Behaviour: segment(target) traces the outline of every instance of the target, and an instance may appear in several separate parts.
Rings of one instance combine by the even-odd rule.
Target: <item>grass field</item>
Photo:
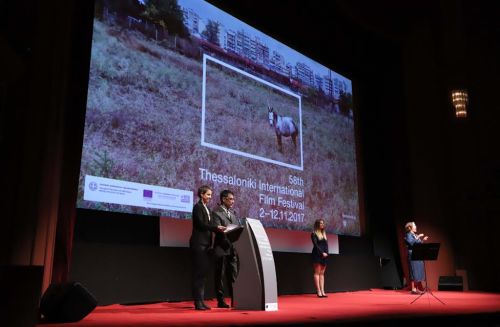
[[[237,173],[241,177],[249,177],[274,184],[289,185],[288,175],[300,176],[304,181],[305,198],[286,197],[305,203],[305,219],[302,223],[262,219],[264,226],[297,230],[310,230],[312,221],[321,217],[328,221],[328,232],[359,235],[359,223],[343,226],[342,213],[359,216],[355,151],[354,124],[352,120],[306,101],[302,101],[302,120],[304,172],[200,146],[201,128],[202,61],[189,58],[148,39],[140,33],[115,26],[108,26],[96,20],[94,24],[94,32],[78,202],[78,207],[185,218],[191,215],[151,209],[83,201],[83,182],[85,175],[90,175],[195,191],[198,186],[205,183],[200,177],[199,167],[225,174]],[[275,134],[267,119],[267,102],[279,113],[299,121],[297,99],[243,76],[231,73],[217,65],[211,64],[207,73],[206,132],[207,141],[292,164],[300,164],[300,141],[295,152],[290,138],[283,138],[283,153],[278,152]],[[261,206],[258,202],[258,191],[243,188],[237,196],[236,208],[241,216],[257,217]],[[228,186],[211,184],[217,193]]]

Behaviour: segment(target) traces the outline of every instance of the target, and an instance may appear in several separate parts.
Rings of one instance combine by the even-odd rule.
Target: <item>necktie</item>
[[[223,211],[225,212],[229,221],[232,222],[231,215],[230,211],[224,206],[222,206]]]

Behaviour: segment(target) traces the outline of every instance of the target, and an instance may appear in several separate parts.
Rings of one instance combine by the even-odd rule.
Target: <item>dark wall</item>
[[[83,210],[78,210],[70,278],[83,284],[98,300],[100,305],[114,303],[133,303],[159,301],[174,301],[191,299],[191,262],[189,248],[159,247],[159,218]],[[380,266],[379,258],[373,255],[373,247],[370,240],[353,237],[339,237],[340,255],[332,255],[329,260],[329,267],[326,274],[325,288],[328,292],[361,290],[381,287]],[[294,253],[274,252],[279,294],[292,294],[315,293],[312,274],[312,267],[310,253]],[[213,285],[213,268],[207,278],[206,293],[207,298],[214,298]]]
[[[466,14],[463,18],[464,51],[462,60],[464,64],[465,84],[470,93],[470,119],[464,122],[455,122],[450,132],[451,146],[454,152],[447,167],[453,167],[451,180],[453,180],[453,202],[452,217],[450,225],[453,235],[457,267],[469,270],[470,288],[500,292],[500,265],[494,254],[500,252],[500,244],[497,240],[497,232],[500,228],[500,152],[495,150],[500,148],[500,130],[497,125],[500,120],[500,112],[498,104],[498,85],[500,85],[500,73],[498,57],[500,59],[500,30],[496,13],[500,12],[500,4],[496,2],[476,6],[471,2],[464,2],[462,10]]]
[[[421,230],[428,233],[433,241],[441,242],[446,252],[442,252],[441,265],[433,269],[435,280],[439,275],[454,274],[456,269],[467,270],[470,289],[495,291],[499,290],[498,262],[485,253],[498,253],[500,246],[496,240],[496,232],[500,226],[500,193],[499,174],[500,160],[498,152],[492,149],[498,148],[500,137],[496,123],[500,117],[500,112],[496,110],[494,85],[500,85],[498,66],[499,46],[498,47],[499,31],[493,12],[498,12],[498,4],[482,2],[462,1],[441,1],[432,8],[432,14],[418,18],[402,41],[402,70],[404,74],[405,109],[409,135],[408,148],[411,175],[408,182],[411,186],[411,216],[420,226]],[[467,119],[462,120],[456,119],[450,100],[450,89],[463,88],[469,91],[469,113]]]

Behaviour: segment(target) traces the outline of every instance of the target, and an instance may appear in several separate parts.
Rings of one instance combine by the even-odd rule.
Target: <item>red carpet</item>
[[[430,295],[426,294],[413,304],[409,304],[416,296],[404,291],[373,290],[355,292],[331,293],[328,298],[318,298],[314,295],[298,295],[280,296],[278,301],[279,312],[247,311],[214,308],[209,311],[194,311],[191,302],[161,303],[142,305],[114,305],[98,307],[80,322],[63,324],[40,324],[44,327],[55,326],[101,327],[110,326],[208,326],[297,325],[335,324],[360,325],[380,324],[385,326],[392,322],[404,322],[405,327],[411,322],[445,321],[447,325],[464,325],[500,326],[500,294],[469,292],[433,292],[445,305],[440,303]],[[208,305],[215,306],[215,301],[207,301]]]

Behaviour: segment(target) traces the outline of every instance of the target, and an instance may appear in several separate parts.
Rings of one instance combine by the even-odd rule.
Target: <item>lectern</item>
[[[418,243],[413,245],[410,260],[415,261],[423,261],[424,265],[424,274],[425,288],[422,294],[421,294],[415,299],[410,303],[412,304],[425,294],[427,293],[433,296],[437,300],[444,305],[445,303],[433,294],[431,290],[428,286],[427,279],[427,274],[425,264],[426,261],[436,261],[439,253],[440,243]]]
[[[259,220],[247,218],[243,224],[244,228],[241,232],[238,240],[234,244],[239,256],[240,267],[238,277],[233,286],[234,308],[244,310],[257,310],[274,311],[278,310],[276,273],[273,255],[266,231]]]

